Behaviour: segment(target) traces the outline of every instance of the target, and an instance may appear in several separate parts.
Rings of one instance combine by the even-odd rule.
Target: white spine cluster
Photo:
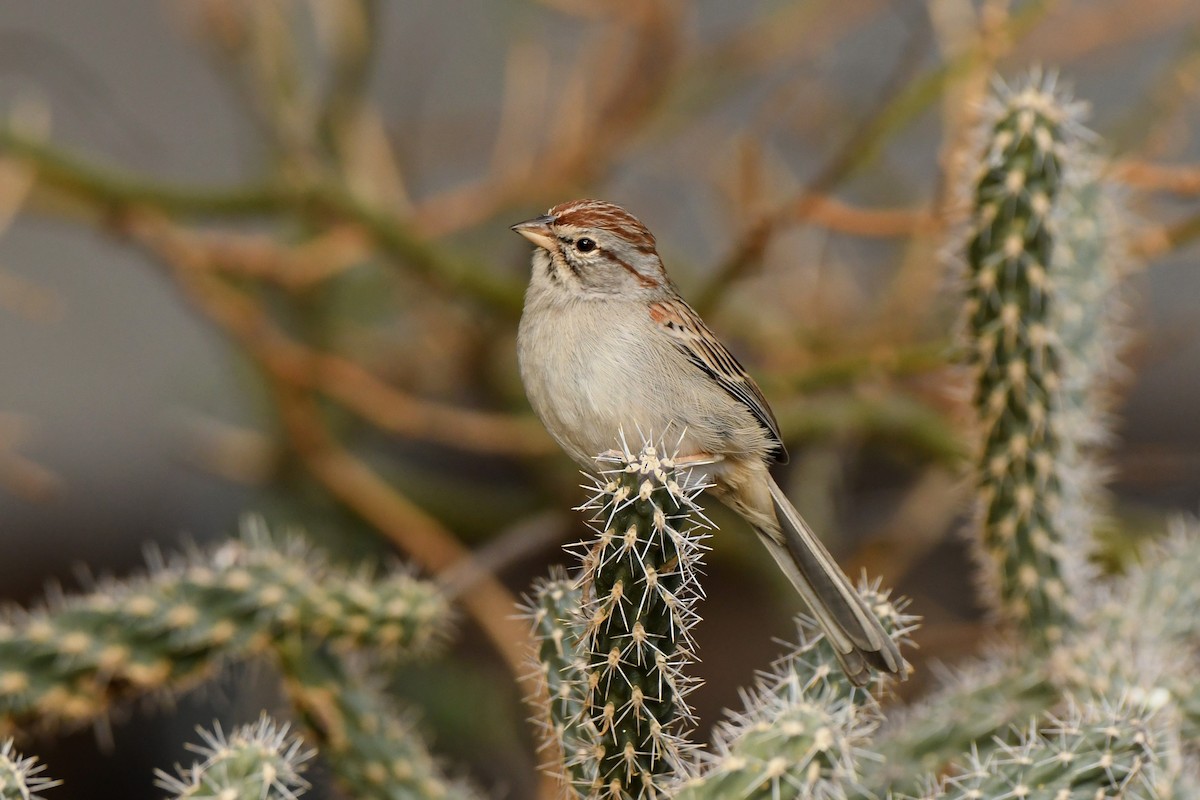
[[[226,736],[218,722],[212,730],[196,729],[203,743],[187,747],[202,759],[185,768],[177,766],[175,775],[159,769],[156,783],[177,800],[193,800],[231,798],[257,798],[261,800],[295,800],[310,787],[302,775],[307,761],[315,755],[315,750],[305,749],[299,736],[289,734],[289,725],[278,725],[263,713],[258,722],[238,727]]]

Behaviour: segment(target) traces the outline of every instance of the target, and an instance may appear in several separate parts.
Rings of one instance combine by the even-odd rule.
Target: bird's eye
[[[584,253],[590,252],[596,249],[596,242],[589,238],[584,237],[579,239],[575,242],[575,246],[578,251]]]

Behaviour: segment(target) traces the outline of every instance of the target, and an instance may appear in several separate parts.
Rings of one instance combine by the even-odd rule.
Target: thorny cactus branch
[[[694,720],[685,698],[696,683],[683,669],[695,658],[691,629],[699,619],[693,608],[701,595],[697,579],[707,522],[692,500],[700,488],[679,485],[673,459],[649,442],[636,454],[622,441],[622,451],[597,458],[601,468],[592,499],[581,508],[595,512],[592,523],[596,538],[581,545],[583,566],[574,585],[559,578],[541,583],[525,614],[532,619],[538,646],[539,671],[549,690],[550,709],[541,712],[564,754],[567,784],[582,797],[609,800],[647,800],[670,797],[668,788],[687,775],[694,747],[685,737]]]
[[[987,139],[975,195],[971,234],[966,250],[968,273],[966,313],[969,358],[976,370],[975,405],[981,431],[978,476],[982,506],[980,562],[984,581],[1005,621],[1024,631],[1032,642],[1048,645],[1060,642],[1076,611],[1063,581],[1061,398],[1064,360],[1053,322],[1056,240],[1061,233],[1056,213],[1078,137],[1078,110],[1055,93],[1053,82],[1036,75],[1014,90],[1001,85],[986,118]]]
[[[973,753],[964,769],[924,796],[928,800],[973,800],[979,798],[1029,797],[1062,798],[1149,798],[1170,797],[1179,759],[1179,742],[1163,715],[1129,702],[1070,704],[1062,715],[1051,715],[1020,730],[1013,743],[1003,743],[985,758]]]
[[[45,765],[37,763],[37,758],[33,756],[24,757],[14,749],[12,739],[0,741],[0,800],[44,800],[38,792],[60,785],[61,781],[49,778],[41,774],[45,769]]]
[[[568,578],[563,570],[553,570],[550,577],[536,582],[531,596],[522,606],[522,616],[530,621],[536,649],[534,662],[539,690],[527,699],[537,715],[533,720],[541,730],[541,751],[550,758],[544,767],[559,778],[562,785],[585,795],[596,783],[595,762],[588,756],[595,746],[594,737],[590,735],[583,712],[582,678],[587,664],[580,662],[579,643],[580,631],[575,621],[582,598],[579,582]]]
[[[956,670],[938,691],[907,710],[894,713],[873,743],[882,760],[869,766],[867,784],[875,791],[914,792],[921,774],[943,774],[964,751],[972,750],[984,761],[995,748],[1017,744],[1014,728],[1058,705],[1064,695],[1103,704],[1123,697],[1153,707],[1170,706],[1178,717],[1179,738],[1191,756],[1200,756],[1200,697],[1193,674],[1200,643],[1196,622],[1200,615],[1200,530],[1194,522],[1177,521],[1168,540],[1145,553],[1144,563],[1119,580],[1092,589],[1078,627],[1046,657],[1033,659],[1020,647],[998,648],[976,663]]]
[[[595,782],[591,796],[614,800],[651,800],[665,796],[665,787],[687,773],[692,748],[685,735],[694,720],[685,698],[696,683],[683,669],[695,659],[691,629],[699,619],[693,607],[702,595],[697,579],[703,550],[703,517],[692,499],[700,489],[683,487],[677,481],[674,461],[650,443],[635,454],[625,445],[620,453],[601,457],[595,496],[582,508],[594,511],[595,539],[585,544],[580,582],[583,596],[574,623],[579,632],[579,655],[582,671],[582,715],[596,746],[584,756],[589,766],[594,760]]]
[[[302,777],[307,761],[315,755],[315,750],[303,749],[303,743],[298,735],[289,735],[289,725],[278,725],[264,713],[258,722],[241,726],[226,735],[218,722],[211,731],[198,727],[197,732],[203,741],[203,745],[188,745],[188,749],[200,756],[201,760],[186,768],[177,765],[174,774],[161,770],[156,771],[158,786],[167,791],[174,800],[199,800],[206,798],[254,798],[260,800],[295,800],[309,788],[308,782]]]
[[[760,676],[753,691],[746,694],[745,709],[716,727],[712,753],[702,753],[703,769],[682,787],[675,800],[715,800],[732,797],[748,800],[768,800],[782,796],[831,797],[853,794],[860,782],[862,756],[870,750],[870,738],[883,713],[869,690],[855,686],[844,673],[831,646],[808,618],[798,618],[799,642],[767,672]],[[894,604],[877,586],[861,586],[860,593],[877,614],[890,635],[898,644],[916,628],[916,618],[903,613],[904,602]]]
[[[194,554],[165,564],[155,558],[148,576],[130,581],[102,581],[92,593],[64,598],[32,612],[10,611],[0,622],[0,729],[28,723],[79,723],[107,715],[119,701],[153,691],[178,691],[212,675],[226,660],[267,652],[281,636],[301,634],[341,649],[367,649],[394,659],[427,653],[448,636],[450,613],[445,599],[430,585],[402,573],[374,580],[330,567],[294,539],[280,543],[271,539],[261,522],[250,521],[240,539],[231,540],[207,555]]]
[[[315,648],[294,638],[278,647],[279,663],[285,674],[284,686],[292,702],[314,734],[335,773],[353,797],[386,800],[477,800],[481,796],[466,783],[447,777],[428,750],[414,723],[405,717],[372,677],[350,667],[346,660],[325,649]]]

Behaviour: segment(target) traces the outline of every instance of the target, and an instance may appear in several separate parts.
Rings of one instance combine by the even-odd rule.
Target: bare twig
[[[1190,164],[1168,165],[1128,159],[1117,163],[1111,173],[1115,179],[1129,186],[1143,190],[1185,195],[1200,194],[1200,166]]]
[[[143,213],[129,217],[124,228],[137,241],[175,267],[175,275],[209,316],[237,341],[275,379],[299,389],[320,391],[384,430],[473,452],[527,456],[547,453],[554,447],[539,424],[530,418],[522,419],[507,415],[452,408],[416,398],[384,383],[356,362],[307,348],[286,336],[257,302],[218,279],[210,269],[223,252],[218,240],[193,234],[160,217]]]
[[[679,4],[665,0],[604,6],[604,24],[587,46],[577,48],[580,55],[572,70],[559,70],[564,76],[554,83],[563,86],[554,109],[541,117],[550,123],[544,149],[532,160],[518,157],[513,164],[493,158],[493,169],[482,178],[435,195],[419,203],[414,216],[420,228],[438,235],[483,221],[502,208],[521,202],[543,202],[565,189],[584,185],[602,175],[658,106],[670,84],[671,74],[680,52]],[[522,104],[529,102],[522,93],[511,91],[505,95],[509,103]],[[502,111],[502,120],[513,115]]]
[[[24,160],[36,166],[40,189],[48,188],[84,205],[86,212],[116,217],[132,208],[147,207],[168,216],[191,217],[298,217],[303,220],[332,221],[359,226],[381,252],[434,284],[448,290],[462,292],[507,315],[516,316],[521,308],[522,287],[492,275],[485,265],[450,254],[447,249],[427,240],[403,221],[330,185],[292,186],[282,183],[257,184],[227,189],[191,187],[156,182],[123,170],[105,168],[10,129],[0,129],[0,154]]]

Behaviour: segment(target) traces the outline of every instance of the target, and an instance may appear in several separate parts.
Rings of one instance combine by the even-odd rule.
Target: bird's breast
[[[671,422],[669,404],[655,387],[665,368],[661,346],[656,346],[648,320],[640,320],[621,304],[598,303],[593,301],[546,313],[523,315],[519,336],[519,357],[522,376],[531,405],[552,435],[577,462],[590,467],[595,455],[617,447],[621,431],[635,447],[643,435],[662,435]]]

